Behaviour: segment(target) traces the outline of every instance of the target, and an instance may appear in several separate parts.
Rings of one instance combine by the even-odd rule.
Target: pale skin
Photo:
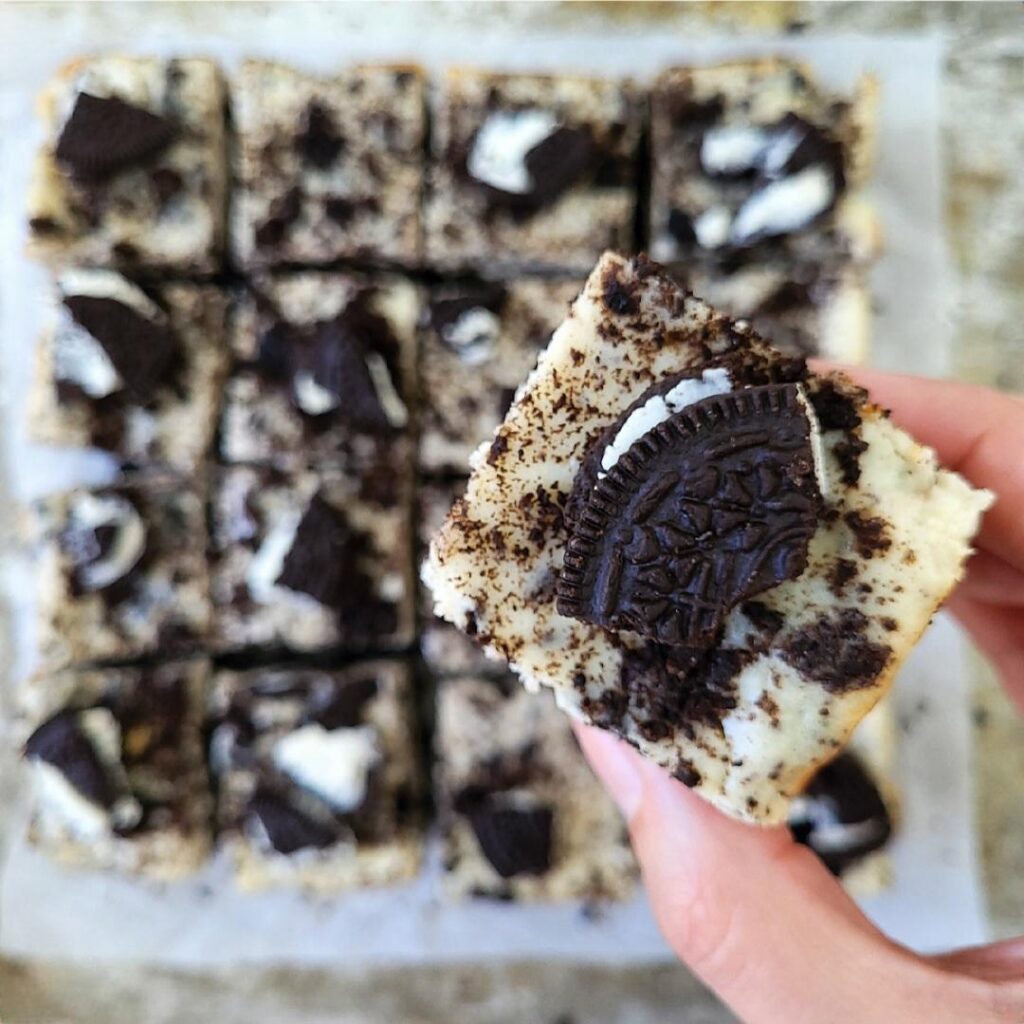
[[[785,827],[764,829],[730,820],[609,733],[580,726],[580,740],[593,767],[625,814],[655,915],[672,949],[747,1024],[986,1024],[1024,1021],[1024,938],[923,958],[892,942],[863,915],[811,851],[794,843]],[[965,577],[947,604],[1000,674],[1009,695],[1024,711],[1024,400],[975,387],[861,370],[846,371],[881,405],[892,410],[893,421],[936,450],[942,463],[998,497],[986,515]]]

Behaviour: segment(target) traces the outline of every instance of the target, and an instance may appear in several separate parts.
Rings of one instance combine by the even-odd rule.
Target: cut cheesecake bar
[[[218,838],[232,860],[240,887],[247,890],[286,884],[325,894],[359,886],[393,883],[414,876],[419,866],[423,839],[416,814],[421,789],[411,716],[412,698],[408,666],[399,661],[383,660],[355,664],[339,670],[296,666],[216,673],[211,705],[210,736],[211,769],[217,784]]]
[[[19,695],[29,732],[22,752],[31,777],[33,800],[28,839],[58,862],[69,866],[112,869],[143,874],[161,880],[176,879],[199,868],[211,848],[211,800],[207,778],[202,731],[210,665],[199,659],[135,668],[111,668],[40,675],[27,682]]]
[[[645,259],[604,255],[491,442],[478,451],[468,489],[436,537],[423,572],[439,613],[506,657],[528,686],[551,685],[564,710],[619,734],[723,810],[751,822],[778,823],[818,767],[836,755],[857,723],[883,695],[902,661],[962,573],[979,517],[991,498],[938,466],[933,452],[914,442],[842,375],[814,376],[801,359],[782,356],[753,332],[683,291],[663,269]]]
[[[549,700],[530,696],[509,677],[494,679],[471,676],[446,680],[439,688],[436,737],[438,801],[445,831],[445,880],[447,892],[456,897],[473,896],[522,901],[610,900],[626,898],[633,890],[637,873],[622,817],[595,779],[577,745],[568,721]]]

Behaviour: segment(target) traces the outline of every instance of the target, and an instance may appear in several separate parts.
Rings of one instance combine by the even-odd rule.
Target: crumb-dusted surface
[[[640,93],[630,83],[568,76],[506,75],[455,68],[446,72],[433,104],[432,155],[425,212],[427,260],[432,266],[480,270],[548,268],[585,273],[603,249],[628,247],[632,239],[636,178],[635,157],[640,135],[642,103]]]
[[[222,265],[227,185],[224,91],[220,70],[211,60],[107,56],[80,59],[65,66],[39,100],[47,138],[37,158],[28,201],[31,254],[51,264],[112,267],[142,272],[213,273]]]
[[[814,263],[837,253],[858,258],[869,258],[878,246],[877,225],[857,193],[872,165],[877,83],[865,76],[852,97],[834,96],[821,89],[806,64],[777,58],[760,58],[701,68],[672,69],[661,73],[652,92],[650,238],[652,256],[664,262],[706,260],[723,263],[762,262],[779,256],[798,257]]]
[[[229,357],[225,327],[228,298],[222,290],[206,285],[170,284],[145,292],[114,271],[77,271],[62,272],[55,285],[53,320],[37,350],[36,376],[28,411],[30,435],[36,440],[52,444],[95,447],[112,452],[126,467],[194,472],[206,457],[212,444]]]
[[[204,647],[209,635],[210,609],[206,556],[206,526],[202,492],[193,485],[168,477],[91,490],[79,489],[41,500],[36,506],[38,517],[37,577],[41,660],[48,666],[180,652]]]
[[[356,651],[405,647],[413,638],[413,584],[409,514],[409,481],[392,474],[363,476],[336,468],[285,474],[265,467],[226,467],[215,473],[211,514],[211,585],[213,609],[213,645],[219,650],[283,647],[301,651],[340,649]]]
[[[22,690],[25,738],[22,755],[32,781],[33,804],[29,835],[32,842],[66,866],[117,869],[168,881],[193,872],[204,862],[211,845],[210,815],[212,811],[202,734],[210,667],[205,660],[169,661],[152,667],[69,670],[35,677]]]
[[[496,680],[471,676],[446,680],[439,685],[436,740],[438,799],[444,819],[446,885],[453,895],[541,901],[624,899],[633,891],[636,871],[622,818],[590,771],[576,743],[567,719],[556,710],[549,696],[528,694],[510,678]]]
[[[233,861],[240,886],[245,890],[286,883],[327,895],[350,887],[394,883],[411,877],[419,868],[422,840],[417,818],[417,797],[423,789],[411,725],[411,684],[408,666],[397,660],[360,662],[344,669],[284,667],[217,673],[210,708],[210,757],[217,788],[217,820],[219,839]]]
[[[579,290],[579,282],[519,279],[504,283],[445,285],[434,290],[424,312],[420,345],[420,413],[418,462],[421,470],[428,473],[467,473],[470,455],[480,443],[490,437],[500,423],[518,387],[533,368],[539,351],[545,346]]]
[[[416,324],[419,313],[419,290],[409,282],[389,277],[374,279],[336,271],[308,272],[254,278],[240,303],[230,332],[236,367],[225,388],[220,447],[224,461],[292,467],[321,464],[388,465],[395,473],[405,473],[411,455],[409,437],[415,365]]]
[[[961,573],[979,517],[990,498],[937,466],[933,453],[912,441],[842,378],[810,376],[801,361],[783,358],[755,336],[682,291],[655,265],[609,254],[602,259],[488,448],[481,448],[467,492],[434,542],[424,577],[435,593],[437,611],[507,657],[525,681],[553,686],[565,708],[622,735],[730,814],[764,822],[779,821],[816,766],[829,759],[886,689],[895,671]],[[815,410],[820,436],[824,503],[807,551],[806,570],[726,612],[719,641],[700,655],[642,640],[633,630],[610,632],[556,612],[554,596],[568,538],[567,503],[583,459],[606,452],[606,431],[654,382],[712,371],[743,387],[774,381],[799,385]]]
[[[487,676],[508,671],[503,661],[489,658],[479,644],[457,627],[432,614],[433,600],[429,590],[419,583],[419,649],[425,665],[433,676],[440,677],[461,674]],[[431,540],[443,524],[455,501],[462,496],[465,489],[465,479],[421,480],[417,496],[417,511],[418,563],[426,556]]]
[[[243,64],[231,87],[234,123],[238,136],[236,194],[232,211],[231,233],[234,259],[244,267],[290,264],[317,264],[347,258],[415,266],[421,259],[420,205],[425,167],[426,85],[422,72],[410,66],[353,67],[332,78],[318,78],[278,63],[249,60]]]

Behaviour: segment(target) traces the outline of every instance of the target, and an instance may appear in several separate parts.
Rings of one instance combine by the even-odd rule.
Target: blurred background
[[[674,42],[689,59],[718,58],[732,51],[772,53],[774,45],[821,40],[811,64],[827,64],[830,45],[844,62],[871,70],[873,47],[904,40],[933,45],[937,54],[938,216],[934,237],[918,241],[945,247],[949,258],[943,265],[942,353],[932,360],[924,330],[900,348],[899,332],[930,323],[935,310],[894,310],[901,297],[886,281],[875,281],[876,312],[887,331],[874,345],[879,364],[913,370],[917,367],[1024,394],[1024,180],[1018,171],[1024,141],[1024,15],[1020,5],[1007,3],[792,3],[291,3],[8,4],[0,7],[0,124],[21,122],[25,82],[46,80],[34,42],[50,36],[64,55],[97,47],[129,53],[139,40],[184,52],[271,55],[282,33],[308,32],[317,69],[322,70],[333,38],[343,52],[359,52],[360,39],[380,41],[395,24],[405,38],[424,25],[423,39],[451,38],[464,51],[480,33],[508,50],[515,67],[529,70],[534,52],[545,71],[564,53],[568,71],[573,69],[574,38],[648,39],[657,65],[633,72],[647,81],[671,60]],[[520,951],[515,957],[460,958],[450,964],[269,967],[264,963],[203,970],[76,960],[0,955],[0,1017],[7,1022],[95,1021],[170,1022],[198,1015],[220,1022],[300,1021],[491,1024],[640,1024],[676,1019],[702,1024],[732,1019],[683,969],[667,962],[625,965],[614,962],[532,961]],[[968,680],[975,831],[985,911],[993,938],[1024,931],[1024,816],[1020,812],[1019,780],[1024,776],[1024,730],[984,664],[972,655]],[[13,148],[7,132],[0,132],[0,167],[9,168]],[[5,217],[23,209],[21,197],[2,196]],[[889,247],[906,241],[891,235],[896,210],[885,225]],[[430,53],[409,53],[410,60],[443,60]],[[6,249],[0,256],[6,266],[21,257]]]

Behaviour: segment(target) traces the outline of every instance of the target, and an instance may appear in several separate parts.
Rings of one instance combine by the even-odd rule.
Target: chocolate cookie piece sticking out
[[[118,98],[102,98],[83,92],[78,94],[73,110],[59,137],[55,152],[57,161],[69,169],[81,181],[101,180],[127,167],[139,164],[160,152],[175,138],[176,130],[172,123],[166,119]]]
[[[502,793],[484,794],[460,795],[456,799],[456,810],[466,816],[484,855],[501,878],[506,879],[521,875],[541,875],[551,867],[552,845],[553,811],[550,806],[533,803],[519,806],[511,795]]]
[[[753,388],[709,397],[689,405],[643,434],[598,480],[582,502],[567,548],[558,586],[558,612],[614,630],[628,630],[672,646],[704,648],[714,640],[726,613],[739,603],[800,574],[806,566],[808,542],[816,529],[821,502],[813,447],[814,415],[797,384]]]
[[[874,782],[856,755],[845,752],[821,769],[800,798],[795,799],[790,816],[790,827],[797,841],[809,846],[821,859],[833,874],[839,875],[868,855],[884,847],[892,834],[893,826],[887,806]]]

